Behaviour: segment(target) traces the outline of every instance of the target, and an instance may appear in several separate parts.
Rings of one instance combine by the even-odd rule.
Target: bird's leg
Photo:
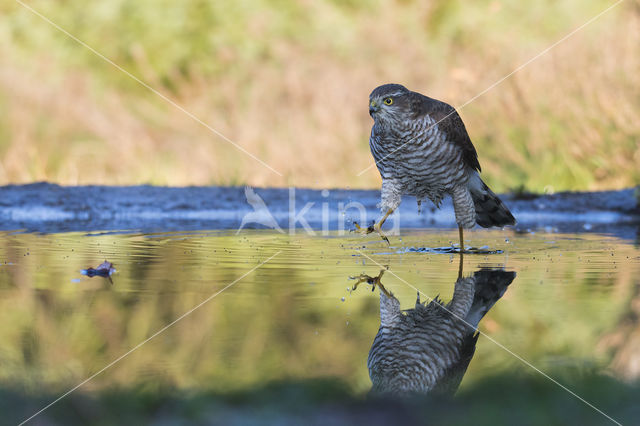
[[[371,277],[366,274],[362,274],[357,277],[349,277],[352,279],[357,279],[358,281],[352,286],[352,291],[355,291],[360,283],[365,282],[368,284],[372,285],[372,291],[374,291],[376,287],[379,287],[380,291],[390,298],[393,297],[390,292],[388,292],[381,282],[381,278],[386,270],[381,268],[379,275],[376,277]]]
[[[460,257],[459,264],[458,278],[459,280],[462,276],[463,272],[463,263],[464,245],[463,230],[462,226],[459,225],[459,229],[460,247]]]
[[[381,228],[386,220],[394,211],[393,209],[388,209],[384,216],[376,223],[373,225],[368,226],[370,227],[364,228],[360,227],[358,223],[354,222],[355,227],[357,232],[364,234],[368,234],[373,232],[377,232],[381,237],[382,239],[386,241],[389,246],[390,244],[388,238],[382,233]]]
[[[464,245],[463,228],[460,224],[459,227],[459,243],[460,251],[461,255],[465,250]]]

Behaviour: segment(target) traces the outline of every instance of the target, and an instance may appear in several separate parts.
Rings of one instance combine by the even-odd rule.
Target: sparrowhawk
[[[369,374],[373,385],[372,392],[402,395],[414,393],[436,393],[452,395],[456,391],[473,356],[478,338],[477,328],[480,321],[502,296],[517,274],[500,269],[479,269],[472,276],[460,278],[456,281],[453,298],[450,303],[444,305],[438,297],[426,304],[421,303],[419,293],[414,309],[401,310],[399,302],[380,282],[384,269],[375,279],[365,275],[360,275],[358,283],[365,281],[380,288],[380,327],[369,352],[368,361]]]
[[[381,205],[384,215],[378,223],[368,228],[361,228],[355,224],[359,231],[368,233],[376,231],[388,242],[387,238],[381,233],[381,226],[387,218],[400,204],[402,195],[416,196],[419,205],[425,199],[430,199],[438,208],[444,196],[451,195],[460,237],[460,252],[464,252],[463,228],[470,228],[477,224],[483,227],[512,225],[516,222],[510,211],[479,177],[481,169],[475,149],[460,117],[454,108],[448,104],[412,91],[399,84],[385,84],[374,89],[369,98],[369,112],[374,121],[369,142],[371,151],[382,178]]]

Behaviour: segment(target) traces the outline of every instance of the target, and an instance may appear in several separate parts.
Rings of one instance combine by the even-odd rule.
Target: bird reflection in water
[[[500,269],[482,269],[478,270],[471,276],[457,278],[452,301],[445,305],[438,297],[427,303],[421,303],[419,293],[414,309],[401,310],[399,301],[381,283],[384,270],[376,277],[365,275],[358,277],[354,289],[364,282],[380,289],[380,327],[369,352],[368,363],[369,374],[373,384],[372,393],[403,395],[418,393],[454,395],[474,354],[479,334],[477,330],[478,323],[501,297],[517,274]]]

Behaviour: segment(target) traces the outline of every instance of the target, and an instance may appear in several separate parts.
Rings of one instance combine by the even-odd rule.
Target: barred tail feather
[[[511,271],[506,271],[502,269],[484,268],[474,272],[475,286],[475,291],[472,304],[465,318],[466,322],[471,325],[476,329],[480,321],[493,306],[504,294],[509,286],[516,277],[516,273]]]
[[[493,191],[484,183],[477,172],[471,177],[469,184],[469,189],[475,206],[476,218],[476,223],[481,226],[486,228],[491,227],[502,227],[508,225],[513,225],[517,222],[509,210]]]

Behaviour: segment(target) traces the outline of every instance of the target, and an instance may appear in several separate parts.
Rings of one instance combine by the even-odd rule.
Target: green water
[[[251,389],[276,381],[297,381],[315,378],[339,378],[354,395],[365,395],[371,385],[366,364],[368,352],[379,325],[379,295],[364,284],[352,293],[350,276],[365,273],[375,277],[383,266],[390,268],[382,280],[406,308],[414,307],[416,288],[429,297],[439,295],[446,301],[451,299],[459,268],[457,255],[407,252],[407,247],[441,247],[456,241],[457,232],[407,232],[401,237],[391,237],[392,248],[372,237],[355,236],[322,238],[264,232],[231,233],[207,232],[136,235],[37,234],[0,233],[0,367],[0,385],[28,394],[61,394],[85,380],[191,310],[197,308],[81,386],[75,393],[121,388],[204,390],[221,393]],[[621,381],[632,380],[640,354],[628,345],[638,345],[637,307],[640,302],[640,250],[630,242],[600,235],[520,234],[505,231],[476,232],[468,237],[468,244],[503,251],[498,254],[464,256],[464,275],[471,274],[480,267],[503,267],[518,274],[506,293],[480,323],[481,336],[459,393],[500,375],[540,375],[513,354],[546,372],[566,371],[569,377],[595,373],[610,375]],[[107,259],[117,268],[110,281],[104,278],[82,276],[79,270],[100,264]],[[574,397],[566,393],[567,404],[575,404]]]

